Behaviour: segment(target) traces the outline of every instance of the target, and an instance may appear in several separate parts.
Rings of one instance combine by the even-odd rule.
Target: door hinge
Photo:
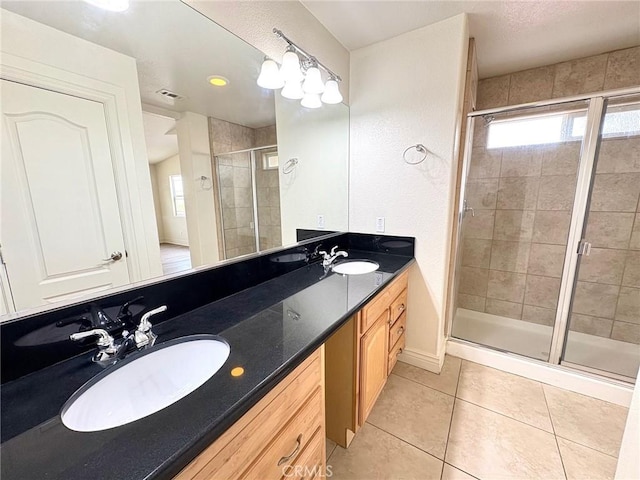
[[[587,240],[581,240],[579,243],[577,252],[579,256],[580,255],[589,256],[591,249],[591,243],[586,241]]]

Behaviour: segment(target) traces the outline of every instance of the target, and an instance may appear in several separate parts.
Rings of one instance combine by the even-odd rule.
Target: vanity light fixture
[[[223,87],[227,85],[228,85],[229,81],[226,77],[220,76],[218,75],[208,76],[207,81],[212,85],[218,87]]]
[[[301,105],[306,108],[314,109],[322,106],[322,103],[319,94],[315,93],[306,93],[301,101]]]
[[[326,82],[324,93],[322,94],[321,101],[327,104],[337,104],[342,102],[343,98],[339,90],[339,87],[336,79],[332,77]]]
[[[83,0],[87,3],[104,10],[116,12],[122,12],[126,11],[129,7],[129,0]]]
[[[318,108],[323,104],[336,104],[344,100],[339,90],[340,76],[336,74],[285,36],[282,31],[274,28],[273,32],[288,44],[282,60],[282,65],[278,70],[276,62],[272,59],[265,57],[257,82],[260,87],[271,89],[278,89],[282,88],[281,95],[287,99],[301,100],[301,105],[306,108]],[[325,71],[328,76],[327,83],[323,83],[321,70]]]
[[[284,82],[280,73],[277,63],[273,60],[267,57],[265,57],[262,65],[260,74],[257,80],[257,84],[261,87],[268,89],[278,89],[284,87]]]

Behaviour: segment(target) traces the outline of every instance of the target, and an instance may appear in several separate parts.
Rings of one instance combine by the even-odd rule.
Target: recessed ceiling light
[[[228,79],[222,76],[216,75],[214,75],[207,78],[208,82],[212,85],[218,87],[222,87],[228,85],[229,81]]]
[[[117,12],[121,12],[126,11],[129,7],[129,0],[84,0],[85,2],[97,7],[105,10]]]

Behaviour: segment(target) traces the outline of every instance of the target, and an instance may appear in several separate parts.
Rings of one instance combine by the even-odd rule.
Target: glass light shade
[[[308,68],[306,73],[306,77],[302,86],[305,93],[314,94],[321,94],[324,90],[324,85],[322,81],[320,72],[318,68],[313,66]]]
[[[303,107],[313,109],[321,107],[322,103],[319,94],[306,93],[302,99],[301,104]]]
[[[331,79],[326,82],[324,92],[321,98],[322,102],[326,104],[337,104],[342,102],[343,98],[339,90],[338,81]]]
[[[265,59],[262,65],[260,74],[257,80],[257,83],[260,87],[268,89],[278,89],[283,87],[284,82],[280,74],[278,66],[276,62],[270,59]]]
[[[280,71],[281,76],[285,82],[291,82],[295,81],[299,82],[303,80],[303,75],[300,66],[300,61],[298,56],[293,50],[289,50],[284,53],[282,64]]]
[[[297,81],[289,80],[285,82],[285,85],[281,92],[281,95],[286,98],[296,100],[302,99],[305,95],[299,80]]]

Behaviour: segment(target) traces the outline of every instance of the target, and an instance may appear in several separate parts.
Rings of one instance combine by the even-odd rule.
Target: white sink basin
[[[230,351],[229,345],[218,337],[210,335],[195,335],[174,340],[158,345],[139,356],[130,358],[99,374],[74,393],[63,407],[61,415],[63,424],[72,430],[82,432],[99,431],[123,425],[145,417],[165,408],[181,399],[202,385],[220,369],[228,358]]]
[[[348,260],[334,265],[332,269],[334,272],[345,275],[354,275],[370,273],[375,271],[379,268],[379,264],[375,262],[367,260]]]

